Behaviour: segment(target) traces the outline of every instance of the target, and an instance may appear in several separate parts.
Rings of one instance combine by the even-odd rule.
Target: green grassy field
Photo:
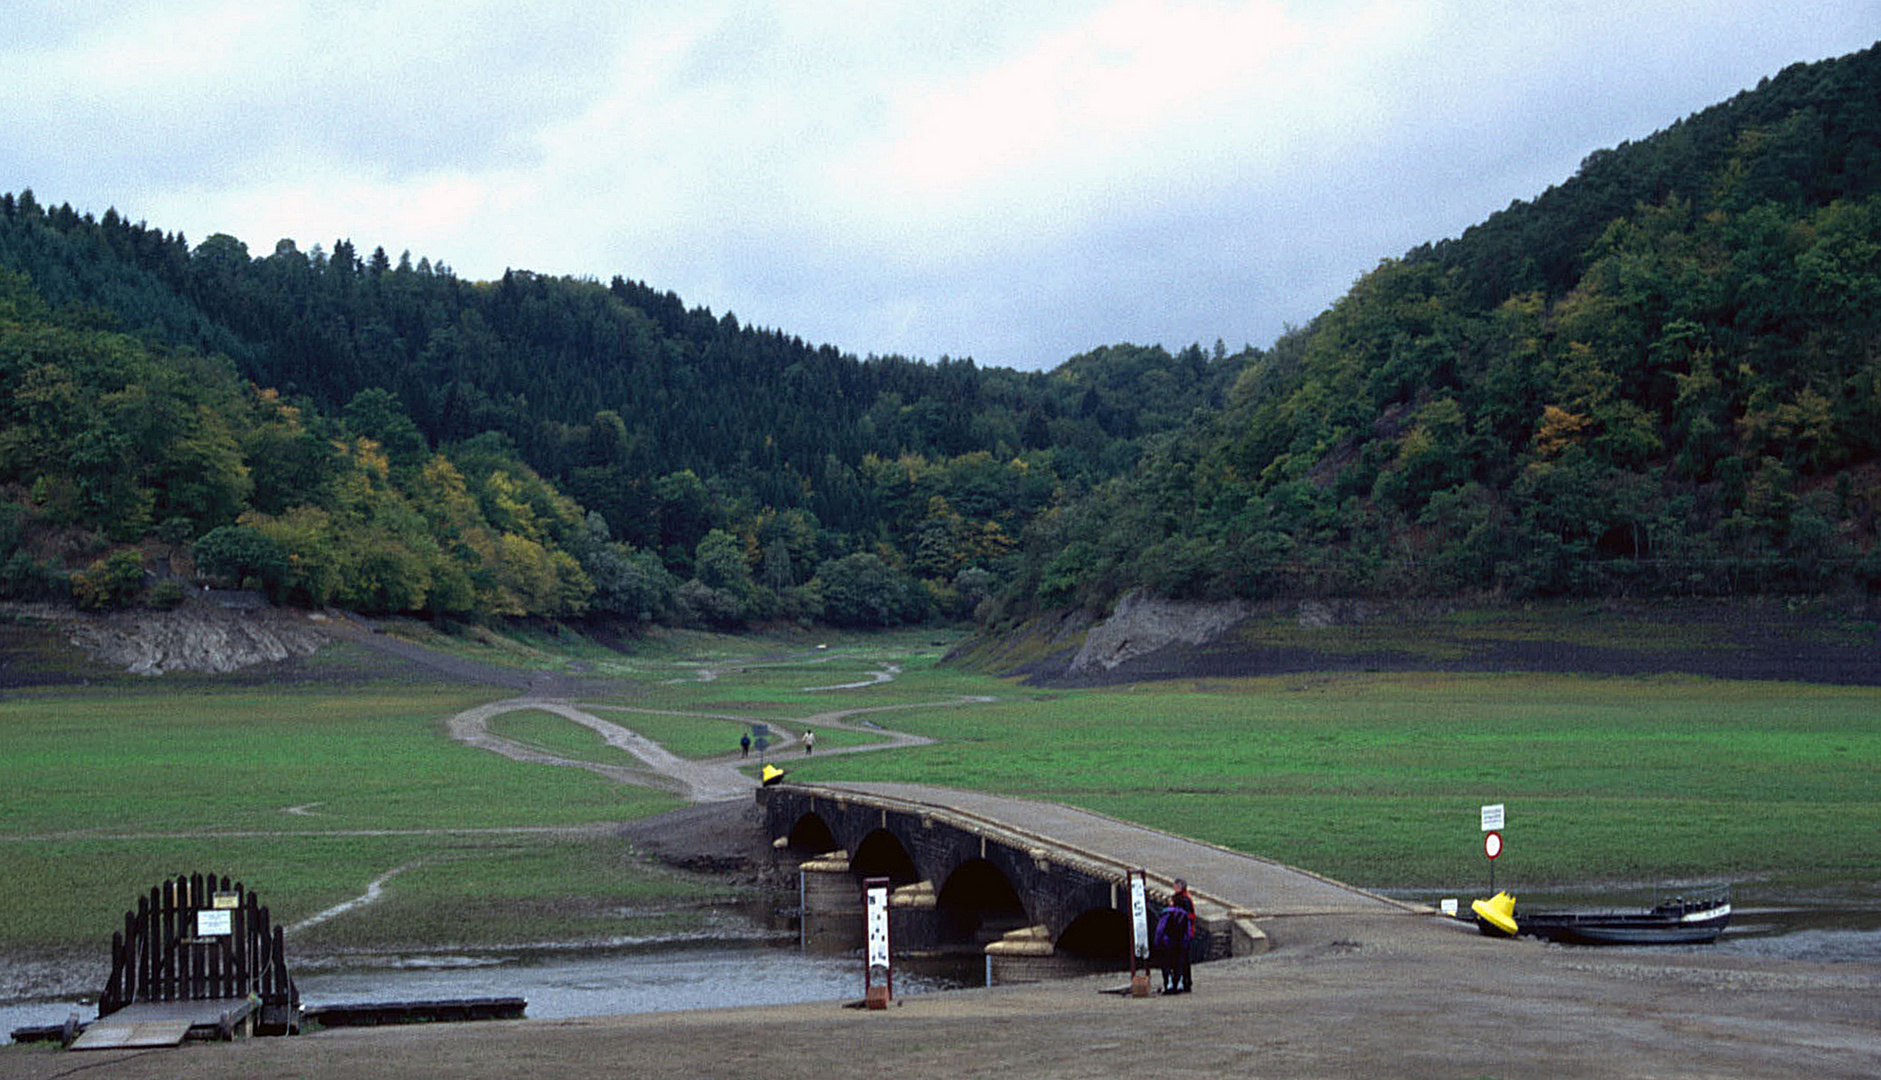
[[[598,732],[553,713],[542,710],[521,710],[497,715],[487,722],[487,729],[492,733],[564,759],[594,762],[624,767],[637,767],[642,763],[628,752],[608,744]]]
[[[618,841],[602,844],[591,835],[500,831],[594,826],[645,816],[681,805],[671,794],[615,785],[582,770],[519,764],[451,741],[442,720],[491,696],[487,691],[418,686],[219,691],[201,683],[184,692],[153,683],[148,688],[24,693],[0,701],[0,736],[9,751],[0,761],[0,847],[10,871],[0,878],[0,901],[11,914],[0,925],[0,948],[97,943],[140,891],[177,872],[229,873],[259,891],[279,921],[289,924],[357,895],[379,874],[410,863],[389,900],[345,920],[347,940],[441,942],[514,935],[585,920],[584,911],[632,905],[651,895],[678,898],[697,895],[701,884],[624,860]],[[491,909],[490,897],[533,897],[536,913]],[[570,742],[593,733],[553,717],[552,737]],[[322,926],[313,939],[339,930]]]
[[[1872,881],[1881,870],[1881,851],[1859,839],[1881,830],[1881,697],[1875,690],[1725,682],[1679,677],[1639,679],[1512,675],[1348,675],[1142,686],[1051,695],[1011,689],[997,706],[895,713],[894,726],[942,740],[938,746],[797,764],[795,779],[919,781],[1059,800],[1378,887],[1435,886],[1478,878],[1484,870],[1477,810],[1488,802],[1508,805],[1507,848],[1498,869],[1534,884],[1780,873],[1822,873]]]
[[[905,633],[810,642],[668,635],[608,665],[615,688],[586,702],[598,713],[690,757],[730,753],[753,719],[790,731],[833,711],[894,706],[873,721],[940,740],[934,747],[811,758],[785,747],[795,779],[916,781],[1056,799],[1302,866],[1361,885],[1408,888],[1478,884],[1485,873],[1476,812],[1484,802],[1508,805],[1503,881],[1533,886],[1694,878],[1808,876],[1818,884],[1881,880],[1881,850],[1867,842],[1881,827],[1881,690],[1665,677],[1361,674],[1159,684],[1071,692],[1042,690],[936,663],[946,641]],[[0,848],[11,872],[0,878],[0,949],[54,944],[96,948],[137,892],[176,872],[227,872],[244,880],[289,924],[360,894],[368,881],[397,869],[381,903],[307,930],[298,940],[339,947],[567,940],[633,935],[686,924],[685,904],[720,888],[636,861],[601,827],[677,806],[671,795],[614,785],[585,771],[517,763],[451,741],[444,719],[503,690],[334,679],[304,686],[235,687],[207,679],[13,691],[0,704]],[[496,730],[570,757],[632,763],[588,730],[545,711],[504,715]],[[453,649],[471,660],[551,648],[543,635],[523,645],[464,638]],[[817,719],[820,747],[874,741]],[[574,646],[584,670],[598,675],[604,661],[585,640]],[[815,689],[869,678],[895,665],[895,680],[840,690]],[[608,710],[607,706],[713,714],[698,717]]]

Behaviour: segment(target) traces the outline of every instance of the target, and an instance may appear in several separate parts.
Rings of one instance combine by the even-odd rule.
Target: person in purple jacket
[[[1171,902],[1159,917],[1152,941],[1160,953],[1164,980],[1163,993],[1169,994],[1192,992],[1192,952],[1196,931],[1195,906],[1184,879],[1176,878]]]

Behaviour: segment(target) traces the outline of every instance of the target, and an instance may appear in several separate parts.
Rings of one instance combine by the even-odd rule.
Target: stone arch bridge
[[[848,949],[862,940],[861,881],[875,876],[890,880],[890,927],[898,954],[984,952],[991,982],[1017,982],[1080,970],[1112,969],[1128,963],[1128,871],[1145,869],[1153,909],[1167,903],[1175,877],[1186,877],[1196,898],[1205,960],[1263,952],[1271,943],[1269,927],[1295,915],[1429,913],[1301,870],[1057,804],[918,785],[886,784],[821,785],[781,784],[757,792],[781,869],[800,871],[805,942],[810,948]]]

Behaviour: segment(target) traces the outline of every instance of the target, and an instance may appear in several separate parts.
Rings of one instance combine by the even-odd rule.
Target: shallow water
[[[409,1000],[521,996],[528,1001],[526,1016],[541,1019],[816,1001],[859,1001],[864,991],[861,959],[806,955],[793,946],[721,941],[687,945],[447,956],[388,957],[295,971],[304,1006]],[[1763,958],[1826,962],[1881,962],[1881,905],[1823,906],[1774,903],[1756,896],[1735,899],[1732,925],[1715,945],[1654,948],[1648,951],[1698,951]],[[95,1006],[60,1000],[0,1005],[0,1035],[24,1026],[62,1023],[71,1012],[88,1021],[96,1017]],[[897,997],[977,984],[980,973],[970,961],[925,973],[911,965],[899,964],[894,978]],[[1650,902],[1650,895],[1611,895],[1594,904],[1587,893],[1532,893],[1521,901],[1535,907],[1625,906]],[[1422,895],[1400,897],[1435,903]]]
[[[755,945],[747,947],[699,947],[656,951],[578,952],[449,965],[430,960],[395,967],[355,968],[311,972],[295,976],[305,1005],[515,995],[528,1000],[527,1017],[541,1019],[831,1000],[860,1000],[865,992],[861,959],[808,956],[795,950]],[[905,996],[958,986],[898,971],[894,991]]]
[[[793,947],[721,944],[651,949],[586,950],[574,952],[387,958],[371,964],[296,971],[303,1006],[484,997],[525,997],[527,1018],[542,1019],[817,1001],[859,1001],[865,992],[861,959],[807,956]],[[62,1023],[74,1011],[86,1022],[96,1017],[95,1006],[57,1001],[0,1006],[0,1034],[19,1027]],[[897,967],[893,991],[900,997],[965,985],[958,975],[923,974]]]

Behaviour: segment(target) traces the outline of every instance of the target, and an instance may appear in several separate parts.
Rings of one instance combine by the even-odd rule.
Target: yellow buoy
[[[1491,933],[1491,928],[1507,936],[1514,936],[1518,931],[1518,925],[1514,916],[1515,898],[1505,891],[1500,891],[1490,898],[1473,900],[1470,908],[1479,920],[1479,927],[1485,933]]]

